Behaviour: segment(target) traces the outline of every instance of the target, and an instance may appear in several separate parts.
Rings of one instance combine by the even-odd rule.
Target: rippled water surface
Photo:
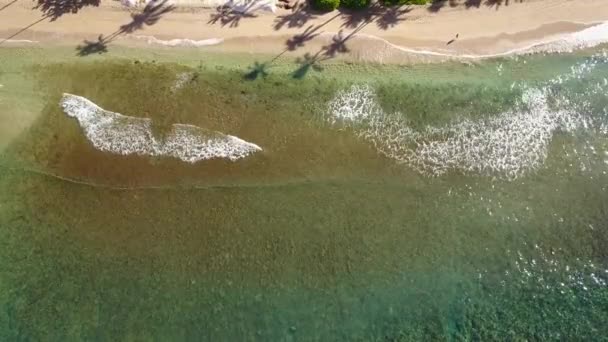
[[[501,339],[596,340],[608,338],[605,327],[608,320],[608,116],[608,57],[601,48],[567,55],[518,57],[470,65],[448,64],[410,67],[334,66],[296,81],[281,68],[255,81],[245,78],[246,67],[221,67],[209,61],[175,64],[176,58],[103,58],[93,61],[41,60],[32,53],[0,70],[0,132],[7,132],[0,155],[0,332],[1,340],[485,340]],[[15,58],[16,51],[2,51],[3,58]]]

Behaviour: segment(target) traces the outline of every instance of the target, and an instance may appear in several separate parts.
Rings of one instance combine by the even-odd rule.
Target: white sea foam
[[[556,129],[568,130],[577,128],[582,120],[574,114],[567,111],[550,111],[547,105],[546,95],[537,90],[528,90],[524,95],[523,103],[528,106],[528,110],[519,112],[506,112],[490,119],[477,121],[467,120],[443,127],[429,127],[420,131],[415,131],[406,124],[401,113],[387,114],[376,104],[369,104],[371,116],[360,115],[362,125],[357,129],[359,135],[374,143],[379,151],[389,157],[408,164],[424,174],[438,176],[452,170],[470,173],[503,176],[509,178],[515,178],[542,165],[547,155],[547,148]],[[363,87],[359,86],[341,94],[330,103],[330,108],[349,106],[343,99],[356,98],[360,102],[370,103],[375,101],[373,93]],[[330,115],[331,120],[339,120],[343,118]]]
[[[365,38],[379,41],[394,49],[410,54],[465,59],[476,59],[500,57],[546,52],[553,53],[571,52],[578,49],[595,47],[601,44],[608,43],[608,21],[582,30],[571,33],[559,35],[523,46],[500,52],[489,54],[469,54],[445,52],[426,50],[422,49],[410,48],[392,43],[385,39],[374,35],[359,33],[357,37]],[[323,35],[331,36],[335,35],[335,33],[323,33]]]
[[[216,45],[223,43],[224,39],[222,38],[212,38],[201,40],[194,40],[185,38],[181,39],[162,40],[152,36],[148,36],[134,35],[133,37],[137,39],[144,40],[149,44],[153,44],[166,46],[171,47],[200,47]]]
[[[87,138],[96,149],[122,155],[166,156],[174,157],[186,162],[193,163],[202,160],[217,158],[225,158],[234,161],[261,150],[259,146],[233,136],[206,130],[192,125],[174,124],[167,136],[163,139],[156,138],[152,132],[152,121],[147,118],[136,118],[104,110],[86,98],[70,94],[64,94],[61,105],[66,114],[77,119]]]
[[[550,52],[570,52],[576,49],[595,47],[596,46],[608,42],[608,23],[601,23],[601,24],[590,27],[558,38],[552,41],[542,44],[537,45],[534,49]]]
[[[7,40],[3,40],[2,43],[13,43],[17,44],[24,43],[32,44],[39,43],[38,41],[28,40],[21,40],[5,39]]]
[[[552,98],[553,104],[549,106],[550,86],[574,79],[579,79],[593,70],[598,63],[608,61],[608,56],[604,53],[572,68],[570,73],[550,81],[548,86],[537,88],[523,88],[522,97],[515,109],[485,119],[475,120],[467,119],[441,127],[427,127],[421,130],[415,130],[409,126],[403,113],[386,113],[377,102],[374,90],[369,85],[355,85],[348,89],[340,91],[328,104],[327,119],[330,123],[350,127],[361,137],[373,143],[379,152],[399,162],[405,163],[422,173],[431,176],[438,176],[450,171],[455,171],[467,174],[479,174],[514,179],[541,167],[547,157],[549,147],[555,132],[572,132],[576,130],[588,128],[594,124],[589,118],[578,113],[570,104],[567,98]],[[598,125],[600,131],[602,126]]]
[[[332,123],[343,121],[356,122],[362,120],[368,119],[369,117],[381,115],[381,110],[375,100],[375,94],[372,88],[367,85],[353,85],[349,91],[342,91],[338,92],[334,100],[329,103],[329,110],[332,115],[328,117]]]
[[[188,82],[192,81],[193,77],[195,76],[194,73],[190,72],[181,72],[183,73],[179,73],[176,77],[175,83],[172,85],[171,90],[174,93],[184,87]]]

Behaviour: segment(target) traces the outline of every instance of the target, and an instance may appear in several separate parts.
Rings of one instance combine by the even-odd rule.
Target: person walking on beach
[[[446,45],[450,45],[451,44],[457,40],[459,36],[459,33],[457,33],[455,37],[455,38],[452,39],[446,43]]]

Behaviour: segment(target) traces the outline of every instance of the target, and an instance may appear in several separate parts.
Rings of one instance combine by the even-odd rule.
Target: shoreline
[[[331,12],[326,14],[278,9],[277,13],[256,12],[235,17],[219,18],[220,22],[211,20],[217,15],[216,10],[197,8],[180,8],[141,22],[132,30],[121,32],[120,28],[132,24],[133,15],[115,2],[102,1],[99,7],[82,8],[77,14],[68,13],[54,20],[42,17],[41,13],[22,1],[6,6],[10,1],[0,0],[0,28],[0,46],[31,45],[76,46],[90,44],[92,48],[91,54],[102,53],[114,45],[133,47],[159,46],[200,48],[210,52],[260,54],[291,58],[312,58],[313,62],[331,59],[392,64],[480,59],[538,52],[562,52],[581,47],[591,47],[608,41],[608,4],[600,0],[589,0],[575,3],[565,0],[541,0],[505,5],[495,8],[482,7],[469,9],[458,7],[431,12],[427,6],[416,6],[394,9],[381,8],[376,17],[368,16],[362,19],[350,13]],[[459,35],[458,39],[453,38],[454,31]],[[332,54],[326,52],[333,47]]]

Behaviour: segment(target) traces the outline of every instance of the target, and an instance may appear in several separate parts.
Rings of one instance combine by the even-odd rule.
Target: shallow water
[[[606,127],[608,60],[601,49],[566,55],[503,59],[470,66],[448,64],[397,69],[370,68],[344,76],[331,68],[298,81],[280,70],[254,82],[242,79],[246,70],[156,62],[104,59],[91,63],[26,62],[18,71],[31,80],[27,85],[1,78],[0,82],[40,101],[34,122],[7,145],[0,160],[0,335],[3,340],[376,340],[605,339],[608,316],[608,232],[606,228],[608,139]],[[217,158],[190,163],[171,157],[113,153],[95,148],[76,119],[65,114],[60,104],[63,92],[83,96],[108,111],[153,121],[153,137],[164,140],[176,123],[236,136],[263,149],[236,161]],[[0,99],[17,102],[15,94]]]

